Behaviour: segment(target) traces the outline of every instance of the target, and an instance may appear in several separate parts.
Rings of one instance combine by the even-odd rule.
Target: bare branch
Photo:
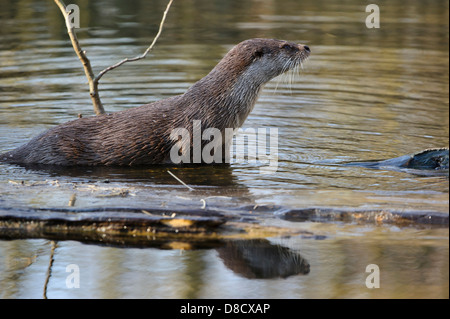
[[[159,26],[159,29],[156,35],[151,44],[142,55],[134,57],[135,58],[126,58],[111,66],[101,71],[93,81],[98,83],[98,82],[104,74],[111,70],[112,70],[127,62],[130,62],[139,60],[145,58],[146,56],[152,49],[159,37],[160,37],[167,14],[173,1],[174,0],[170,0],[163,14],[163,16]]]
[[[98,81],[95,81],[94,75],[92,69],[90,62],[86,55],[86,52],[82,50],[75,33],[74,28],[71,24],[70,19],[69,12],[66,11],[66,7],[64,3],[59,0],[54,0],[60,9],[64,17],[68,33],[74,49],[77,55],[81,61],[83,65],[84,70],[89,83],[90,93],[91,99],[93,103],[94,110],[97,115],[105,113],[104,109],[99,96],[98,89]]]
[[[131,58],[127,58],[103,70],[96,76],[94,76],[90,62],[86,55],[86,52],[82,50],[70,21],[70,16],[64,3],[59,0],[54,0],[60,9],[64,17],[69,36],[75,51],[82,63],[87,78],[89,83],[90,93],[91,99],[93,103],[94,110],[97,115],[105,113],[104,109],[99,96],[98,89],[99,80],[109,71],[114,69],[127,62],[136,61],[145,58],[146,56],[152,49],[161,34],[166,17],[173,0],[170,0],[165,10],[156,35],[151,44],[142,55]]]

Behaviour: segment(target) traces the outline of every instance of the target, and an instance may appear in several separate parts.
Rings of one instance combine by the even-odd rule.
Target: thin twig
[[[86,52],[82,50],[75,33],[74,28],[71,24],[70,19],[69,13],[66,9],[66,5],[60,0],[54,0],[60,9],[64,17],[68,33],[73,47],[78,57],[81,61],[87,78],[88,79],[91,99],[94,107],[94,110],[97,115],[105,113],[104,109],[99,96],[98,89],[98,81],[96,82],[93,80],[95,79],[90,62],[86,55]]]
[[[68,205],[68,206],[73,207],[75,205],[76,199],[76,194],[74,194],[76,193],[72,194],[69,200]]]
[[[188,189],[192,191],[194,190],[193,188],[189,186],[176,176],[170,171],[168,170],[167,172],[178,181],[183,185],[187,187]]]
[[[82,63],[87,78],[89,83],[90,93],[91,98],[94,108],[94,110],[97,115],[105,113],[104,108],[100,99],[98,90],[99,80],[109,71],[114,69],[127,62],[136,61],[145,58],[146,56],[152,49],[161,34],[166,17],[173,0],[170,0],[165,10],[156,35],[151,44],[142,55],[131,58],[127,58],[103,70],[96,76],[94,76],[90,62],[86,55],[86,52],[82,50],[70,21],[69,11],[67,12],[65,4],[59,0],[54,0],[60,9],[64,17],[69,36],[75,51]]]
[[[167,14],[173,1],[174,0],[170,0],[163,14],[163,16],[159,26],[159,29],[156,35],[151,44],[142,55],[137,56],[132,58],[126,58],[111,66],[103,70],[95,77],[94,82],[98,83],[102,76],[109,71],[114,69],[127,62],[130,62],[139,60],[145,58],[146,56],[152,49],[159,37],[160,37]]]
[[[57,242],[53,241],[51,241],[51,251],[49,263],[47,270],[46,277],[44,285],[43,298],[46,299],[47,299],[47,290],[49,281],[51,276],[53,263],[54,261],[54,256],[55,250],[57,246]]]

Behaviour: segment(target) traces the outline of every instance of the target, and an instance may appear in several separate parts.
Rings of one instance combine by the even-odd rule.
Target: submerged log
[[[341,222],[383,224],[394,224],[400,226],[417,226],[430,225],[448,228],[449,214],[444,213],[420,211],[362,210],[338,208],[315,208],[295,209],[278,206],[256,206],[223,209],[171,209],[158,207],[153,208],[114,207],[75,208],[71,207],[59,208],[32,208],[0,207],[0,239],[37,238],[44,238],[52,240],[75,240],[84,242],[111,245],[186,249],[219,247],[228,239],[258,239],[276,236],[306,235],[310,238],[316,238],[315,234],[300,230],[296,227],[282,226],[268,226],[267,220],[280,218],[292,222],[310,221],[315,222]]]
[[[153,209],[125,208],[87,208],[83,209],[65,208],[10,208],[0,207],[0,239],[42,238],[53,240],[76,240],[88,243],[101,243],[109,245],[122,246],[152,247],[189,249],[194,248],[209,248],[223,245],[222,240],[237,238],[262,238],[282,234],[289,234],[300,233],[297,231],[274,227],[263,227],[258,225],[251,220],[242,220],[242,216],[223,215],[219,212],[210,210],[176,210],[157,208]]]
[[[339,221],[348,222],[371,223],[382,224],[380,223],[391,224],[395,224],[400,226],[405,225],[430,225],[449,226],[449,214],[430,211],[411,211],[379,210],[365,210],[314,208],[308,208],[306,209],[295,209],[289,210],[281,214],[280,217],[286,220],[299,222],[304,221],[329,222]]]
[[[112,244],[128,243],[133,244],[143,244],[149,241],[154,241],[153,245],[163,245],[174,239],[185,239],[197,241],[201,238],[212,238],[217,228],[225,223],[225,219],[217,216],[200,216],[178,215],[173,212],[169,215],[163,214],[159,211],[154,214],[148,212],[96,209],[80,211],[67,209],[44,209],[18,208],[10,209],[0,208],[0,237],[4,239],[27,238],[44,238],[56,240],[80,240],[86,242],[102,242]]]

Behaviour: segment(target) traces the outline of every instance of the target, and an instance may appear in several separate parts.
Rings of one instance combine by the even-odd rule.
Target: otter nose
[[[303,47],[305,51],[307,51],[309,54],[311,51],[309,47],[310,46],[304,45]]]

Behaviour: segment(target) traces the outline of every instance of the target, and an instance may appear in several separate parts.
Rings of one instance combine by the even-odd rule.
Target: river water
[[[99,92],[107,112],[114,112],[180,94],[209,71],[234,44],[252,37],[280,38],[309,45],[313,54],[300,69],[300,75],[289,74],[269,82],[243,127],[250,130],[278,128],[278,152],[277,171],[271,174],[261,174],[262,162],[243,161],[219,168],[174,168],[173,172],[197,191],[191,192],[168,174],[166,168],[78,170],[40,170],[0,164],[0,206],[5,207],[64,207],[75,191],[77,208],[109,206],[141,207],[149,204],[200,207],[205,204],[228,206],[243,204],[284,206],[299,208],[318,207],[372,210],[425,211],[449,214],[449,174],[421,174],[417,172],[344,166],[346,162],[380,160],[449,145],[449,1],[391,1],[380,5],[380,28],[367,28],[365,6],[358,1],[335,2],[282,0],[175,1],[167,19],[163,33],[155,48],[146,59],[124,65],[102,77]],[[267,224],[303,230],[316,235],[266,239],[256,243],[228,243],[213,249],[173,249],[108,247],[61,240],[54,251],[54,261],[46,292],[47,298],[247,298],[448,298],[448,227],[438,227],[335,223],[298,222],[270,219]],[[71,46],[59,11],[52,1],[0,1],[0,152],[16,148],[43,130],[93,112],[82,67]],[[156,33],[166,1],[105,1],[74,1],[80,8],[80,27],[78,37],[96,72],[123,59],[142,54]],[[45,239],[0,241],[0,297],[5,298],[42,298],[52,243]],[[230,252],[265,251],[268,246],[272,252],[288,250],[309,265],[288,278],[252,267],[243,270],[230,260]],[[368,264],[379,265],[382,286],[370,290],[365,284]],[[68,288],[66,266],[76,264],[80,272],[80,288]],[[94,190],[106,193],[126,189],[129,196],[96,196]]]

